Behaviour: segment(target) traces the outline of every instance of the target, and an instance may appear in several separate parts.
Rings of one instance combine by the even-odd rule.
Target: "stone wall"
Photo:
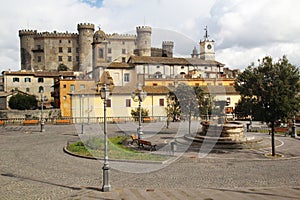
[[[21,110],[0,110],[0,118],[4,119],[23,118],[36,118],[36,119],[40,118],[41,114],[41,110]],[[59,118],[61,115],[60,109],[44,109],[43,112],[44,118]]]

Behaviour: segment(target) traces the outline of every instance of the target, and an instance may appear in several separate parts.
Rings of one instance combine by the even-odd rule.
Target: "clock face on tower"
[[[207,49],[211,49],[212,47],[209,43],[207,46]]]

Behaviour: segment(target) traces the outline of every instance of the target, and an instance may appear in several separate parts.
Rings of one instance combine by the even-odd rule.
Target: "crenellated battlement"
[[[115,33],[111,34],[107,34],[107,37],[111,39],[121,39],[119,40],[127,39],[134,40],[136,39],[136,35],[132,34],[120,34]]]
[[[67,37],[65,38],[72,37],[76,37],[79,35],[76,33],[67,33],[69,32],[62,33],[54,31],[55,32],[47,32],[37,33],[36,36],[39,37],[53,37],[51,38],[60,37]]]
[[[36,35],[37,34],[37,30],[19,30],[19,36],[22,37],[20,36],[32,35]]]
[[[174,42],[172,41],[163,41],[162,44],[164,46],[174,46]]]
[[[149,26],[138,26],[137,28],[136,26],[136,31],[139,32],[150,32],[151,34],[152,28]]]
[[[78,31],[80,29],[90,29],[94,30],[94,24],[90,23],[79,23],[77,26]]]

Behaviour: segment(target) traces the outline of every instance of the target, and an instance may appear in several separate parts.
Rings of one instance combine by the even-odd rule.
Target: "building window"
[[[37,59],[38,62],[41,62],[42,58],[41,60],[41,56],[38,56]]]
[[[102,48],[99,48],[98,53],[99,51],[99,58],[104,58],[104,53]]]
[[[42,86],[40,86],[38,91],[40,94],[43,90],[44,92],[44,87]]]
[[[40,50],[41,50],[41,45],[37,45],[37,49]]]
[[[40,78],[42,77],[38,78],[38,83],[43,83],[44,82],[44,78]]]
[[[26,92],[29,93],[30,92],[30,88],[26,88]]]
[[[112,57],[109,56],[107,59],[107,62],[112,62]]]
[[[75,85],[71,84],[73,85],[70,85],[70,91],[75,91]]]
[[[66,96],[63,96],[63,100],[66,100]]]
[[[159,99],[159,106],[164,106],[164,99]]]
[[[63,61],[62,56],[58,56],[58,61],[61,61],[59,62]]]
[[[122,44],[125,45],[125,43],[126,42],[122,41]]]
[[[158,86],[158,84],[156,83],[151,84],[154,86]]]
[[[31,82],[31,78],[25,78],[24,81],[27,82]]]
[[[79,56],[76,56],[76,62],[79,62]]]
[[[71,62],[72,60],[72,56],[68,56],[68,61]]]
[[[126,107],[131,107],[131,99],[126,99]]]
[[[161,66],[156,66],[157,69],[161,68],[159,67]]]
[[[229,97],[227,97],[226,102],[226,106],[229,106],[231,101],[231,98]]]
[[[130,74],[129,73],[125,73],[124,76],[124,82],[129,82],[130,80]]]
[[[66,84],[65,85],[64,83],[63,88],[66,88]]]
[[[80,85],[80,90],[84,90],[85,89],[85,85],[83,84]]]
[[[126,49],[122,49],[122,54],[126,54]]]
[[[122,57],[122,62],[126,62],[126,57]]]
[[[199,83],[195,83],[195,86],[199,87],[197,86],[201,85]]]
[[[15,77],[13,78],[13,82],[19,82],[19,78]]]
[[[79,53],[79,48],[76,48],[76,53]]]
[[[68,53],[71,53],[72,51],[71,47],[68,47]]]
[[[63,48],[61,47],[59,47],[59,53],[63,53]]]
[[[59,40],[59,43],[62,43],[62,40]]]
[[[112,53],[112,49],[110,48],[108,48],[108,53]]]
[[[68,43],[71,43],[71,40],[68,40]]]
[[[184,66],[181,66],[181,69],[184,69]]]
[[[111,99],[107,99],[106,104],[107,102],[107,107],[111,107]]]

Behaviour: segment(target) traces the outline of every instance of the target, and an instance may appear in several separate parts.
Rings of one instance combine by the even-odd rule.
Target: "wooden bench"
[[[141,140],[142,139],[138,140],[139,148],[142,147],[143,147],[145,146],[143,145],[148,146],[150,147],[150,151],[152,151],[152,150],[156,151],[156,147],[155,143],[154,145],[150,142],[151,141]]]
[[[30,120],[25,120],[23,121],[23,125],[38,125],[39,124],[39,120],[35,120],[34,119]]]
[[[55,121],[55,124],[58,125],[66,125],[71,123],[72,122],[68,119],[59,119]]]
[[[146,123],[155,122],[155,119],[148,117],[147,117],[143,119],[143,122]]]
[[[1,120],[0,121],[0,127],[1,125],[4,126],[5,125],[5,121]]]
[[[287,135],[289,135],[289,127],[275,127],[274,129],[274,133],[278,132],[283,133],[285,133],[285,137]],[[272,130],[271,128],[269,131],[269,136],[271,134]]]
[[[131,142],[132,145],[135,141],[136,144],[138,144],[138,137],[134,134],[132,134],[131,137],[132,141]]]

